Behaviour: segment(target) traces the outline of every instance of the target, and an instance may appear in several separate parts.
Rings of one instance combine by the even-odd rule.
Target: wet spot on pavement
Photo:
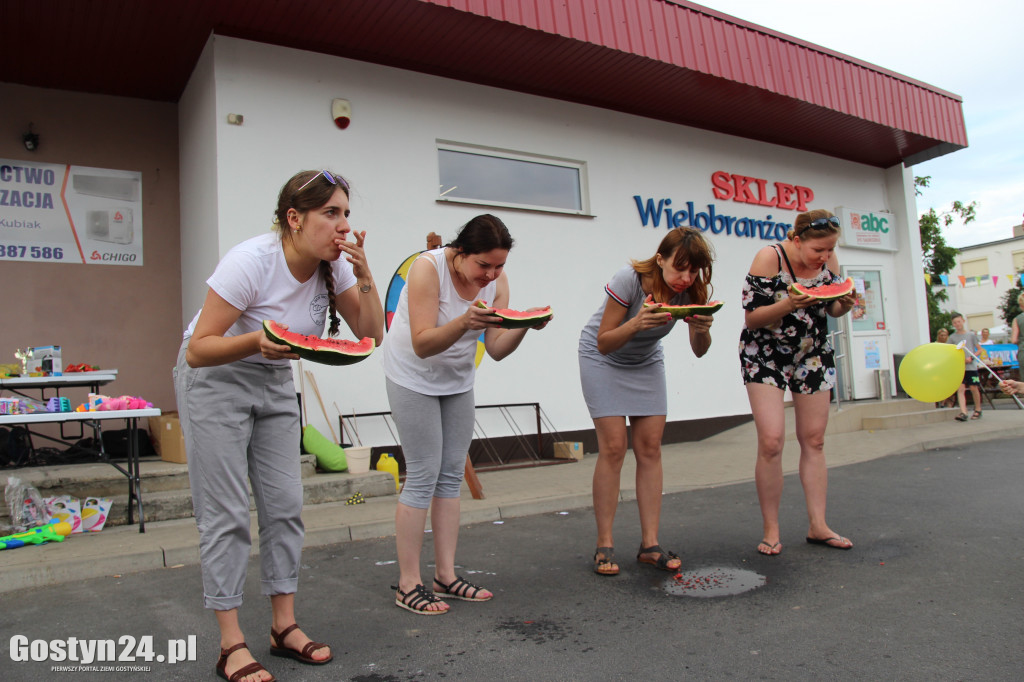
[[[682,571],[664,581],[663,588],[668,595],[706,598],[736,595],[761,587],[766,583],[766,577],[752,571],[722,567],[714,567],[687,571]]]

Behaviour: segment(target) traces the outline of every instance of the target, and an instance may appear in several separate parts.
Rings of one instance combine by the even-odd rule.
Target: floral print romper
[[[755,329],[742,328],[740,339],[739,351],[744,384],[759,383],[786,389],[787,385],[794,393],[809,394],[830,390],[837,383],[833,350],[827,338],[826,303],[818,303],[787,314],[779,321],[769,326]],[[745,311],[751,311],[784,299],[789,285],[795,281],[804,286],[813,287],[825,285],[842,280],[824,266],[819,274],[811,279],[796,278],[787,259],[788,273],[782,266],[783,253],[780,245],[775,245],[779,262],[779,274],[773,277],[759,277],[747,274],[742,293],[742,304]]]

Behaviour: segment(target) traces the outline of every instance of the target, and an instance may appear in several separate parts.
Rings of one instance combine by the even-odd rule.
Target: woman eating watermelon
[[[787,387],[791,390],[796,417],[796,432],[800,447],[800,476],[804,490],[809,520],[806,542],[847,551],[853,543],[830,529],[825,520],[827,484],[827,470],[823,448],[829,410],[830,392],[837,381],[833,351],[827,337],[827,314],[835,318],[847,314],[856,303],[853,280],[841,280],[835,250],[840,231],[840,220],[829,211],[820,209],[798,214],[786,241],[762,248],[755,257],[742,289],[745,320],[739,346],[742,373],[757,432],[758,441],[755,479],[763,520],[763,538],[756,548],[763,555],[778,555],[782,549],[778,514],[783,485],[782,456],[785,438],[784,398]]]
[[[709,243],[693,228],[679,227],[668,232],[652,257],[623,266],[604,287],[605,299],[581,332],[578,354],[583,394],[597,434],[599,453],[593,479],[593,500],[597,529],[597,546],[593,559],[593,571],[604,576],[618,575],[620,569],[614,558],[613,525],[620,489],[620,476],[628,445],[627,417],[632,428],[633,450],[636,461],[636,495],[640,514],[641,538],[637,561],[672,573],[682,566],[679,556],[661,547],[658,539],[662,490],[661,442],[667,415],[666,377],[661,342],[675,327],[676,317],[671,310],[677,306],[703,306],[686,312],[690,348],[700,358],[711,348],[711,313],[719,303],[708,303],[713,256]]]
[[[325,664],[334,658],[328,645],[312,641],[296,624],[294,605],[304,531],[301,516],[303,497],[297,444],[300,438],[298,405],[289,361],[298,358],[288,345],[278,344],[263,332],[264,319],[297,334],[320,335],[329,316],[331,336],[338,334],[340,314],[357,337],[374,337],[378,343],[383,335],[384,313],[364,254],[365,232],[353,232],[354,242],[349,242],[349,183],[326,171],[300,171],[280,191],[275,218],[275,230],[244,241],[227,252],[207,282],[209,289],[203,307],[186,330],[174,374],[177,403],[185,439],[195,517],[199,532],[205,607],[214,610],[220,630],[221,653],[215,671],[225,679],[253,682],[275,679],[250,655],[238,619],[250,550],[249,481],[258,512],[262,591],[271,603],[270,653],[314,665]]]
[[[485,214],[473,218],[461,228],[455,240],[445,246],[424,252],[412,263],[382,350],[387,394],[406,464],[406,477],[396,509],[396,544],[400,575],[395,600],[397,606],[419,615],[441,615],[449,610],[446,598],[476,602],[491,600],[493,593],[456,575],[455,553],[459,530],[460,494],[468,450],[473,436],[475,407],[474,392],[477,340],[483,331],[485,351],[496,361],[507,357],[519,346],[529,328],[542,329],[551,318],[550,309],[531,309],[542,313],[527,326],[504,328],[510,294],[508,278],[503,269],[514,241],[500,218]],[[420,576],[420,553],[429,509],[436,561],[431,588],[425,588]]]

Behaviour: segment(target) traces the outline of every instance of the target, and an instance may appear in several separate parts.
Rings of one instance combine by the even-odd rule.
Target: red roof
[[[954,94],[852,58],[688,2],[662,0],[242,0],[3,0],[0,4],[0,38],[4,47],[0,81],[43,87],[177,102],[210,32],[351,58],[605,108],[830,155],[879,167],[917,163],[968,146],[961,99]]]

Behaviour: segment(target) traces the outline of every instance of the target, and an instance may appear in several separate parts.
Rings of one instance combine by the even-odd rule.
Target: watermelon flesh
[[[493,314],[503,320],[498,327],[506,329],[515,329],[532,327],[540,323],[550,320],[553,314],[549,306],[542,309],[531,311],[521,311],[509,309],[494,309]],[[481,308],[488,308],[486,302],[478,301],[477,306]]]
[[[821,301],[832,301],[847,295],[853,292],[855,287],[853,279],[848,277],[847,279],[841,282],[815,287],[806,287],[797,283],[790,284],[789,288],[793,293],[810,296]]]
[[[276,343],[289,346],[293,352],[301,358],[323,364],[336,366],[353,364],[367,358],[375,350],[375,340],[369,337],[365,337],[359,341],[353,341],[329,338],[325,339],[315,336],[293,333],[270,320],[263,320],[264,332],[270,340]]]
[[[711,316],[720,309],[724,305],[724,301],[711,301],[702,305],[681,305],[677,306],[645,302],[643,307],[657,307],[661,311],[670,313],[674,319],[681,319],[695,315],[702,315]]]

